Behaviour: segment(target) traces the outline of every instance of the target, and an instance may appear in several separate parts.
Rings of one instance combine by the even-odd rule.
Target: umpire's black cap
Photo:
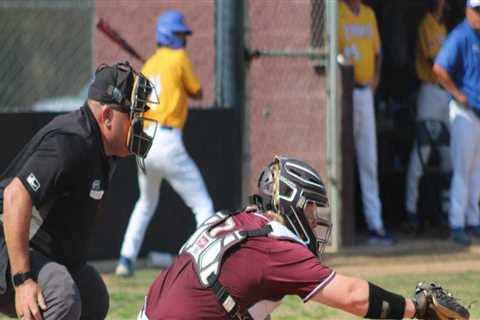
[[[113,65],[102,64],[96,70],[90,85],[88,93],[88,98],[106,104],[114,104],[119,106],[120,111],[126,112],[130,112],[131,102],[131,95],[134,83],[134,71],[127,61]]]

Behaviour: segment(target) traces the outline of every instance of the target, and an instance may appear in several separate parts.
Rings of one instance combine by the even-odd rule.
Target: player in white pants
[[[480,0],[468,0],[466,4],[466,18],[451,31],[435,60],[433,69],[442,86],[452,95],[450,106],[451,145],[453,176],[450,188],[450,203],[449,220],[453,241],[466,246],[471,244],[470,236],[480,239],[479,199],[480,193],[480,94],[480,39],[478,35],[480,31]]]
[[[182,138],[182,130],[187,120],[188,110],[188,98],[201,99],[202,93],[200,82],[194,73],[186,48],[186,38],[193,33],[185,22],[183,14],[176,10],[167,10],[159,17],[157,25],[157,50],[146,62],[142,69],[142,73],[155,85],[155,94],[159,100],[150,99],[159,103],[150,104],[151,109],[144,116],[156,120],[160,125],[148,156],[145,160],[146,173],[139,171],[138,176],[140,196],[135,206],[126,231],[116,272],[120,276],[132,276],[134,271],[133,265],[138,255],[148,225],[156,209],[158,203],[161,182],[165,178],[192,210],[198,225],[214,213],[213,203],[208,193],[200,171],[188,154],[184,146]],[[155,129],[151,126],[149,130]]]
[[[422,83],[417,101],[417,121],[429,119],[441,121],[449,128],[449,97],[447,92],[438,85],[433,83],[426,82]],[[411,152],[409,165],[407,173],[406,190],[406,201],[405,205],[409,221],[415,226],[417,222],[417,213],[418,187],[419,179],[423,173],[421,161],[419,155],[420,151],[423,161],[427,161],[431,153],[431,147],[428,145],[422,145],[419,151],[416,140]],[[438,149],[442,160],[441,167],[444,172],[450,171],[451,167],[450,154],[450,150],[448,146],[440,146]]]
[[[139,252],[146,230],[158,204],[161,182],[165,178],[192,210],[195,216],[197,226],[214,213],[213,205],[208,193],[201,174],[195,163],[188,154],[183,143],[181,130],[160,128],[157,132],[151,149],[145,161],[145,165],[148,171],[147,175],[139,170],[138,177],[140,196],[132,213],[121,250],[121,255],[135,261]]]
[[[426,120],[438,120],[445,124],[448,129],[449,126],[449,97],[447,92],[438,85],[438,81],[432,69],[434,60],[447,34],[447,29],[444,22],[444,16],[445,0],[433,0],[429,2],[428,12],[423,17],[418,29],[415,67],[418,78],[422,81],[417,100],[417,121]],[[431,153],[431,147],[428,145],[422,145],[419,150],[418,141],[415,142],[411,152],[409,166],[407,171],[405,208],[409,227],[417,229],[418,224],[417,211],[418,189],[419,179],[423,172],[419,152],[426,163]],[[442,162],[441,165],[444,172],[450,171],[451,165],[449,150],[448,146],[443,146],[438,148]]]
[[[357,162],[359,170],[359,175],[362,194],[362,199],[366,221],[368,226],[369,230],[383,230],[384,228],[381,213],[382,209],[379,197],[377,158],[377,145],[373,93],[369,86],[364,88],[358,88],[354,89],[353,98],[353,130]]]
[[[479,202],[480,198],[480,118],[476,115],[472,109],[467,109],[453,99],[450,103],[451,139],[451,154],[454,171],[451,187],[451,198],[449,221],[452,229],[459,228],[464,228],[464,226],[480,226]]]
[[[382,210],[379,195],[377,161],[376,125],[375,121],[373,91],[377,88],[380,79],[381,61],[381,46],[375,14],[371,8],[365,5],[359,0],[344,0],[339,3],[339,24],[338,31],[339,50],[343,55],[346,62],[352,64],[354,68],[354,75],[355,87],[353,91],[353,120],[354,138],[364,211],[365,216],[369,231],[369,244],[391,245],[394,243],[393,238],[385,232],[382,217]]]

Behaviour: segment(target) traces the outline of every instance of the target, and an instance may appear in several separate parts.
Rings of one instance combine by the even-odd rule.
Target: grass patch
[[[477,300],[470,310],[471,315],[471,319],[480,319],[480,301],[476,298],[480,296],[480,272],[467,272],[462,274],[439,273],[424,275],[406,274],[393,276],[367,277],[368,280],[389,290],[401,294],[406,297],[412,297],[414,288],[418,281],[427,280],[433,280],[445,287],[452,293],[459,298],[464,305],[468,305]],[[335,309],[330,308],[314,302],[307,303],[305,306],[299,298],[292,296],[285,298],[281,306],[273,313],[272,318],[275,320],[290,320],[303,319],[307,320],[314,319],[344,320],[359,319],[359,318]]]
[[[407,270],[405,274],[395,275],[369,276],[365,278],[389,290],[411,298],[413,291],[417,281],[434,280],[447,288],[456,296],[460,298],[462,303],[467,305],[477,300],[480,295],[480,272],[448,273],[416,274]],[[150,285],[158,274],[159,270],[139,270],[133,278],[126,279],[118,278],[111,274],[107,274],[103,276],[110,292],[110,310],[107,319],[114,320],[126,320],[136,319],[138,313],[143,304],[145,296]],[[273,320],[308,320],[312,319],[335,320],[341,320],[360,319],[345,313],[314,302],[304,304],[298,297],[290,296],[285,298],[282,304],[272,315]],[[470,309],[472,319],[480,319],[480,301]],[[0,316],[2,320],[9,318]]]
[[[480,272],[468,272],[457,274],[447,273],[423,274],[416,275],[411,273],[391,276],[387,275],[377,277],[372,275],[366,279],[387,289],[401,294],[407,297],[411,297],[416,283],[423,280],[434,280],[446,287],[466,305],[470,304],[480,296]],[[139,271],[133,279],[119,279],[111,275],[106,275],[105,279],[109,286],[111,295],[111,306],[108,318],[114,320],[135,319],[150,284],[157,275],[157,271]],[[320,319],[339,320],[360,319],[341,311],[330,308],[314,302],[304,304],[298,297],[290,296],[285,298],[281,306],[272,315],[273,320],[299,320]],[[471,310],[471,319],[480,319],[480,308],[475,304]]]

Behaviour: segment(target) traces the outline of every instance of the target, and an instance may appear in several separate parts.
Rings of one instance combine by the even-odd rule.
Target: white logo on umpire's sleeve
[[[40,184],[38,180],[34,174],[32,173],[31,172],[27,178],[27,182],[30,186],[34,192],[38,191],[40,187]]]

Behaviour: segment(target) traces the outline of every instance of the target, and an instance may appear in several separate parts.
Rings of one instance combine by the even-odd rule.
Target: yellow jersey
[[[159,124],[181,129],[183,128],[186,122],[188,113],[188,96],[197,94],[201,88],[200,83],[192,68],[191,62],[185,49],[173,49],[164,47],[160,47],[156,51],[146,62],[141,71],[155,86],[156,95],[159,100],[158,104],[149,103],[150,109],[144,116],[158,121]],[[155,93],[149,99],[155,101]]]
[[[433,16],[431,13],[427,13],[422,20],[419,26],[417,37],[416,62],[416,71],[418,76],[422,81],[433,82],[437,82],[436,77],[433,72],[431,61],[434,60],[447,34],[447,30],[444,24],[439,23]]]
[[[339,4],[339,15],[338,38],[339,52],[342,53],[347,63],[354,65],[354,75],[355,83],[362,85],[366,85],[373,80],[375,69],[375,56],[380,53],[380,40],[376,18],[372,9],[364,4],[360,4],[360,10],[357,16],[350,9],[347,4],[342,1]]]

